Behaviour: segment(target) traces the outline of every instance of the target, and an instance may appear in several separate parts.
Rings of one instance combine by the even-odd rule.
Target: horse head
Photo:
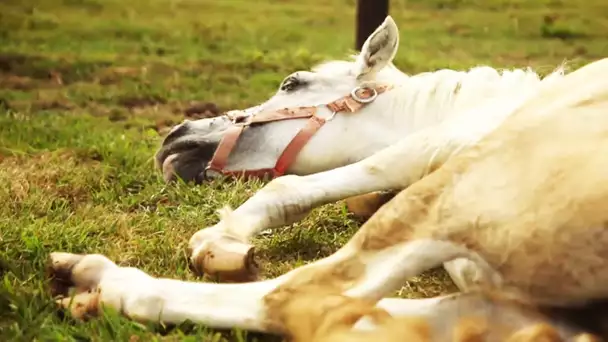
[[[278,176],[284,173],[307,174],[322,171],[354,162],[374,152],[378,147],[366,140],[373,123],[361,122],[362,112],[380,112],[380,101],[375,101],[378,94],[385,90],[379,84],[390,85],[396,78],[405,76],[391,64],[399,44],[399,31],[390,15],[368,38],[361,51],[353,61],[334,61],[321,64],[308,71],[297,71],[284,78],[275,94],[259,105],[242,110],[232,110],[219,117],[182,122],[171,129],[156,154],[157,167],[162,170],[166,182],[179,178],[197,183],[220,176],[250,170],[249,174]],[[352,112],[347,115],[336,115],[342,109]],[[328,120],[333,120],[332,124],[321,127]],[[354,113],[359,118],[353,122]]]

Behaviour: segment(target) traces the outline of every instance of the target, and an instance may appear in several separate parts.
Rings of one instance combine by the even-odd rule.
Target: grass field
[[[217,221],[215,210],[227,203],[236,207],[255,192],[261,183],[213,184],[197,187],[185,185],[165,186],[153,166],[152,157],[166,128],[184,119],[184,110],[194,101],[213,101],[222,109],[250,106],[267,98],[286,74],[329,58],[342,58],[350,54],[354,39],[354,0],[131,0],[3,0],[0,9],[0,341],[60,341],[239,340],[247,334],[236,332],[216,332],[186,324],[171,330],[139,325],[113,315],[80,325],[57,316],[44,284],[44,264],[49,253],[56,250],[83,253],[103,253],[123,265],[137,266],[154,275],[194,280],[186,264],[185,244],[192,233]],[[545,74],[567,58],[573,67],[608,55],[608,2],[597,0],[391,0],[391,12],[401,30],[402,40],[396,64],[409,74],[446,67],[465,68],[480,64],[502,67],[534,67]],[[296,266],[331,254],[351,236],[359,225],[346,214],[342,202],[317,209],[305,220],[256,241],[266,277],[276,276]],[[408,297],[429,296],[454,290],[444,273],[436,271],[408,282],[397,295]]]

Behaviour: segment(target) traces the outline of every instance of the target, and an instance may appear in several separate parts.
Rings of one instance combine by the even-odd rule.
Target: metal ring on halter
[[[367,87],[360,86],[355,88],[351,91],[351,97],[358,102],[364,104],[369,103],[375,100],[378,95],[376,89]],[[357,96],[357,91],[362,90],[364,89],[368,89],[372,91],[373,92],[371,97],[367,98],[361,98],[358,94]]]

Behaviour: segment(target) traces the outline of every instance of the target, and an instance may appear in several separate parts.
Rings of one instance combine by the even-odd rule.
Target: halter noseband
[[[328,121],[332,120],[337,113],[344,112],[354,113],[362,108],[367,104],[374,101],[378,95],[391,88],[385,85],[370,87],[355,87],[350,94],[325,105],[333,113],[326,119],[316,116],[317,106],[288,108],[272,111],[265,111],[250,115],[233,117],[232,119],[235,124],[229,128],[221,140],[212,158],[204,172],[206,178],[209,171],[217,172],[225,176],[243,176],[247,178],[263,178],[268,176],[275,178],[283,175],[296,158],[298,154],[314,134]],[[249,170],[239,170],[231,171],[225,170],[229,155],[236,145],[241,134],[248,126],[276,121],[297,119],[308,118],[308,122],[295,136],[289,143],[281,154],[273,168],[268,168]]]

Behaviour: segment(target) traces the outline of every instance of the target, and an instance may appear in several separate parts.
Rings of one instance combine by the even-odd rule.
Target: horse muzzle
[[[156,168],[162,172],[164,181],[170,183],[180,179],[186,182],[192,182],[199,184],[205,181],[205,170],[214,153],[218,146],[221,136],[220,132],[215,133],[215,130],[203,129],[198,128],[196,122],[189,121],[186,121],[174,127],[171,131],[165,138],[161,146],[155,155],[155,160]],[[202,119],[199,121],[206,120],[214,120],[212,119]],[[223,128],[223,125],[216,128]]]

